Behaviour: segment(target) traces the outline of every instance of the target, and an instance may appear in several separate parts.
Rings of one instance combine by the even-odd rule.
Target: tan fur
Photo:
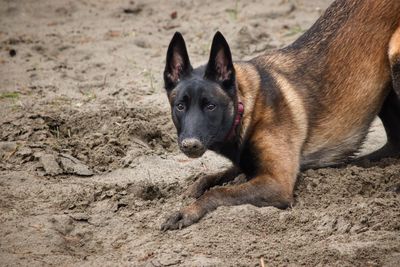
[[[282,91],[283,95],[288,107],[289,111],[292,115],[294,123],[294,127],[289,130],[292,130],[293,134],[297,136],[298,142],[301,145],[305,141],[307,132],[308,130],[306,108],[305,110],[303,100],[300,95],[295,89],[289,81],[283,76],[276,73],[272,73]],[[297,151],[300,152],[300,150]]]
[[[393,63],[395,59],[400,57],[400,27],[398,27],[396,31],[391,38],[389,44],[388,55],[391,62]]]
[[[284,208],[292,204],[294,188],[297,176],[301,167],[321,167],[344,162],[356,153],[363,141],[373,120],[380,111],[384,110],[387,120],[394,120],[389,127],[388,141],[399,141],[398,136],[400,129],[395,112],[400,111],[400,105],[397,100],[387,101],[389,93],[396,97],[395,92],[400,95],[399,57],[400,53],[400,0],[338,0],[333,3],[315,25],[294,43],[286,48],[270,52],[249,61],[235,64],[238,99],[244,103],[244,112],[240,132],[239,145],[232,150],[238,155],[232,156],[233,161],[245,174],[251,173],[250,181],[239,185],[207,189],[213,185],[209,178],[201,180],[196,184],[202,187],[191,191],[204,193],[193,203],[168,219],[163,225],[163,229],[176,229],[182,225],[187,226],[197,221],[207,213],[222,205],[252,204],[258,206],[273,206]],[[400,141],[394,149],[398,152]],[[399,108],[392,112],[391,108]]]
[[[388,92],[384,90],[390,82],[390,70],[386,50],[388,42],[400,16],[400,1],[364,1],[332,42],[327,52],[327,74],[324,81],[329,87],[329,94],[321,98],[325,103],[326,109],[321,111],[323,115],[316,125],[311,131],[309,139],[305,145],[304,152],[305,156],[309,154],[325,148],[343,146],[354,146],[361,141],[363,128],[367,128],[373,118],[369,114],[376,114]],[[377,24],[376,20],[377,16],[382,18]],[[359,36],[352,34],[356,31],[360,32]],[[369,103],[367,107],[361,108],[365,103]]]
[[[264,167],[274,173],[278,172],[281,178],[284,172],[295,176],[299,166],[297,154],[301,156],[302,164],[328,164],[339,161],[355,152],[365,137],[368,127],[380,108],[388,92],[387,88],[390,81],[390,66],[387,54],[387,49],[390,38],[392,38],[390,51],[397,49],[400,42],[400,31],[393,34],[397,26],[396,22],[400,16],[400,1],[353,1],[348,3],[354,10],[351,19],[347,20],[326,49],[323,70],[317,69],[315,75],[321,76],[321,83],[313,85],[326,89],[327,94],[316,96],[325,109],[316,111],[321,114],[316,121],[310,122],[307,116],[312,104],[298,89],[297,85],[292,83],[296,66],[302,65],[305,58],[314,50],[308,45],[304,50],[296,51],[301,55],[278,51],[256,58],[256,62],[270,71],[283,96],[280,115],[265,105],[260,94],[260,79],[257,69],[251,64],[242,63],[235,65],[240,95],[246,107],[242,129],[243,139],[250,138],[252,143],[259,148],[259,157],[269,165]],[[272,122],[274,116],[280,116],[281,123],[277,125]],[[375,12],[383,18],[376,24],[376,17],[370,12]],[[301,86],[301,79],[307,79],[307,77],[294,77]],[[313,66],[309,66],[308,72],[313,74]],[[285,155],[285,159],[281,159],[280,155]],[[352,34],[357,31],[359,36]]]
[[[251,127],[250,126],[254,110],[255,103],[258,95],[258,91],[260,80],[258,73],[254,66],[250,64],[235,64],[236,77],[237,81],[238,93],[238,99],[243,102],[245,108],[245,112],[242,119],[242,125],[240,135],[242,139],[246,139],[248,135],[248,131]]]

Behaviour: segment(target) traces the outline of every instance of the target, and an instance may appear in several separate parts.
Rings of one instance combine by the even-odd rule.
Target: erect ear
[[[222,34],[218,31],[214,36],[211,48],[210,57],[206,69],[205,74],[205,78],[221,83],[227,88],[233,85],[235,80],[235,72],[234,68],[230,49],[228,44]]]
[[[167,91],[172,90],[176,85],[184,76],[189,74],[192,70],[192,67],[190,63],[189,58],[186,47],[185,42],[182,36],[179,32],[176,32],[173,37],[169,45],[166,58],[166,64],[164,72],[164,79],[165,87]]]

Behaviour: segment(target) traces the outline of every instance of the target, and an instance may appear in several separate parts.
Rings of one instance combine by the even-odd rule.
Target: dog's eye
[[[209,104],[206,106],[207,110],[211,111],[215,109],[216,107],[217,106],[213,104]]]
[[[181,103],[180,103],[176,105],[176,109],[179,111],[183,111],[185,108],[185,106]]]

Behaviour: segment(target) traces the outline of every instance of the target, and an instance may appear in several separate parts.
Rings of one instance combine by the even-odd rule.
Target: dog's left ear
[[[204,77],[222,84],[226,89],[230,88],[234,84],[235,80],[235,72],[234,68],[230,49],[228,44],[223,35],[218,31],[215,35],[212,43],[209,61],[208,61]]]

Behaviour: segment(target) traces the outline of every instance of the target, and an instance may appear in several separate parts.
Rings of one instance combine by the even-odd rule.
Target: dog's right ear
[[[168,91],[172,90],[183,77],[187,75],[192,71],[192,67],[190,63],[189,58],[186,47],[185,42],[180,32],[176,32],[173,37],[169,45],[166,58],[166,64],[164,72],[164,79],[165,89]]]

